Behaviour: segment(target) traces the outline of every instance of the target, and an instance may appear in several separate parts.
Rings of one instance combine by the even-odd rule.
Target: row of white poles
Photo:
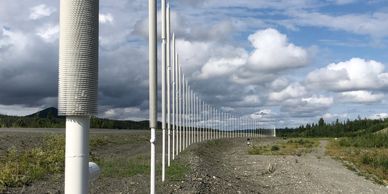
[[[170,16],[170,6],[167,0],[161,0],[162,27],[161,30],[161,45],[162,53],[161,60],[162,66],[161,70],[162,90],[161,94],[162,106],[162,181],[165,181],[166,171],[166,160],[167,166],[171,166],[171,159],[173,160],[183,151],[192,144],[204,141],[223,138],[248,137],[260,137],[265,133],[258,129],[259,124],[257,120],[236,116],[242,114],[237,114],[233,115],[219,110],[203,101],[191,88],[182,71],[182,67],[176,46],[176,37],[174,33],[171,33]],[[150,193],[155,194],[155,128],[157,127],[156,114],[156,100],[157,96],[156,79],[156,50],[157,46],[156,37],[156,0],[149,0],[149,44],[150,48],[149,52],[150,80],[150,117],[151,139],[151,172]],[[167,143],[166,140],[166,129],[167,131]]]

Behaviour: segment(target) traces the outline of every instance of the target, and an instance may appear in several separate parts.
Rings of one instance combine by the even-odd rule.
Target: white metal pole
[[[273,132],[274,135],[272,136],[276,137],[276,127],[274,127]]]
[[[176,54],[176,61],[178,69],[177,73],[178,83],[178,96],[179,94],[178,101],[179,121],[179,129],[178,127],[179,135],[179,152],[183,151],[182,150],[183,141],[182,138],[183,133],[182,122],[182,112],[183,114],[182,107],[182,80],[181,67],[179,61],[179,57],[177,53]],[[175,49],[176,51],[176,48]]]
[[[197,120],[196,125],[196,140],[197,144],[199,141],[200,123],[200,112],[199,114],[200,108],[200,100],[197,96],[196,100],[197,98],[197,102],[196,104],[197,108],[196,115]]]
[[[185,78],[183,74],[182,75],[182,113],[182,128],[183,132],[182,137],[182,152],[186,147],[186,109],[186,97],[187,95],[186,91],[186,87]]]
[[[185,113],[186,111],[186,118],[185,116],[186,120],[185,118],[186,122],[185,125],[186,131],[185,129],[186,133],[186,137],[185,142],[186,140],[185,148],[187,148],[189,144],[188,137],[189,123],[189,119],[188,121],[189,117],[189,90],[190,88],[188,87],[188,83],[189,82],[185,81],[185,85],[186,87],[185,91],[186,95],[186,100],[185,105],[186,109]]]
[[[183,151],[187,146],[186,136],[187,134],[187,88],[185,78],[185,77],[182,73],[183,95],[183,132],[184,130],[183,137]]]
[[[155,134],[155,130],[157,127],[157,25],[156,20],[157,22],[156,0],[149,0],[149,111],[151,135],[150,141],[151,145],[151,149],[150,172],[150,193],[153,194],[155,193],[155,145],[156,139]]]
[[[79,0],[77,1],[60,1],[60,26],[59,49],[59,69],[58,92],[58,114],[61,116],[66,116],[66,124],[65,167],[65,186],[64,190],[66,194],[83,194],[89,192],[89,140],[90,116],[95,115],[97,111],[98,81],[98,51],[99,45],[98,41],[99,29],[99,22],[98,18],[99,8],[99,0]]]
[[[206,128],[205,118],[206,114],[205,116],[205,103],[206,102],[202,101],[202,109],[201,113],[202,121],[203,123],[201,127],[202,129],[201,128],[202,133],[201,137],[201,141],[204,141],[205,139],[205,126]]]
[[[167,166],[170,166],[171,154],[171,108],[171,90],[170,86],[171,82],[171,57],[170,53],[171,49],[170,36],[170,8],[169,4],[167,4],[166,17],[167,21],[166,32],[166,42],[167,46],[166,53],[167,75],[167,131],[167,139],[168,137],[167,144]]]
[[[166,57],[167,59],[166,52],[166,0],[161,0],[161,4],[162,22],[162,41],[162,48],[161,46],[162,52],[162,72],[161,76],[162,82],[162,180],[164,183],[165,179],[165,168],[166,142],[166,131],[165,133],[166,127]]]
[[[67,116],[66,119],[66,142],[65,149],[66,153],[65,164],[65,193],[71,194],[75,193],[79,194],[88,193],[88,184],[89,170],[88,165],[89,151],[88,147],[89,141],[88,131],[90,126],[90,117],[81,117],[77,116],[75,117]]]
[[[192,112],[192,91],[190,86],[189,85],[188,94],[188,146],[192,145],[191,144],[191,139],[192,141],[191,137],[192,123],[192,117],[191,119],[192,115],[191,116]]]
[[[178,141],[177,137],[176,124],[177,126],[176,119],[176,113],[177,115],[176,108],[176,92],[177,94],[176,87],[176,73],[175,54],[175,47],[174,49],[175,41],[175,35],[173,32],[172,37],[172,44],[171,48],[172,50],[171,52],[172,56],[171,60],[172,60],[172,101],[172,127],[173,132],[172,137],[172,157],[173,161],[175,159],[175,155],[178,153],[177,150],[175,150]]]

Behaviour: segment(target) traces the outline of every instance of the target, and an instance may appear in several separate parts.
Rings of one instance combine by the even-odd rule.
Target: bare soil
[[[176,160],[187,165],[190,169],[185,176],[178,180],[167,180],[163,184],[158,173],[157,184],[157,193],[213,193],[217,194],[224,193],[311,193],[388,193],[388,188],[370,181],[348,169],[340,162],[325,155],[325,148],[327,141],[321,139],[319,147],[315,148],[313,152],[300,156],[276,156],[248,155],[249,147],[246,143],[246,138],[237,138],[233,139],[226,139],[204,142],[192,145],[183,152],[178,155]],[[109,144],[95,150],[95,154],[101,157],[113,157],[117,156],[134,157],[141,155],[149,156],[149,131],[97,130],[91,130],[91,135],[97,135],[113,137],[123,142],[119,144]],[[90,193],[149,193],[149,173],[127,177],[115,178],[102,176],[91,185]],[[63,133],[65,130],[37,129],[0,129],[0,158],[11,145],[21,149],[41,144],[42,136],[48,133]],[[44,179],[21,188],[9,188],[6,193],[63,193],[63,174],[49,175]],[[268,144],[273,144],[281,139],[274,138],[253,138],[253,145]],[[161,142],[158,140],[157,161],[160,167],[160,158]],[[158,133],[158,139],[160,139],[160,133]]]

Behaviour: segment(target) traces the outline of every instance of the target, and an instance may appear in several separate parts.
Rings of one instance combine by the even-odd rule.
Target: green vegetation
[[[0,193],[5,192],[8,187],[19,187],[47,178],[52,178],[61,177],[64,171],[65,149],[65,134],[53,134],[51,135],[45,135],[33,146],[25,148],[15,146],[9,149],[6,154],[0,155]],[[111,146],[136,146],[148,141],[148,137],[143,133],[132,133],[128,135],[124,134],[91,134],[90,139],[90,160],[95,162],[101,167],[101,177],[129,177],[137,175],[143,175],[148,176],[150,167],[149,155],[137,155],[131,158],[122,154],[96,154]],[[182,180],[189,170],[189,167],[178,161],[173,161],[166,174],[169,180],[176,181]],[[160,167],[157,168],[158,173],[162,173]]]
[[[101,176],[106,177],[111,177],[118,178],[129,177],[137,175],[148,175],[150,167],[149,155],[140,155],[134,158],[122,157],[105,158],[98,161],[98,163],[102,169]],[[172,161],[170,166],[166,172],[167,178],[172,181],[178,181],[182,179],[188,171],[189,167],[178,161]],[[158,173],[162,172],[159,164],[157,168]]]
[[[65,118],[58,116],[58,109],[51,107],[38,112],[31,115],[23,116],[12,116],[0,115],[0,128],[65,128]],[[96,118],[98,117],[91,117],[91,128],[110,129],[148,129],[149,126],[148,121],[122,121],[106,119]]]
[[[40,147],[32,148],[28,150],[19,151],[14,147],[10,148],[6,153],[5,157],[0,158],[0,187],[12,187],[21,186],[32,182],[32,181],[40,179],[49,174],[58,173],[62,172],[64,167],[64,159],[65,155],[64,146],[65,145],[64,138],[60,136],[48,136],[44,138],[43,144]]]
[[[183,179],[185,175],[189,172],[190,168],[185,164],[179,161],[173,161],[170,166],[166,172],[166,177],[167,175],[168,180],[175,181],[179,181]]]
[[[101,175],[105,177],[117,177],[115,178],[128,177],[133,176],[139,174],[144,174],[148,173],[150,168],[148,156],[139,156],[135,158],[128,158],[124,156],[123,157],[119,157],[107,158],[99,160],[98,163],[100,166],[102,170]]]
[[[341,138],[339,142],[340,147],[341,146],[347,147],[354,146],[352,147],[372,148],[388,148],[388,134],[364,134],[366,135],[354,136],[356,137]]]
[[[326,123],[322,117],[317,123],[307,124],[294,129],[284,128],[286,129],[277,129],[277,135],[283,137],[344,137],[364,135],[373,133],[388,127],[388,119],[380,120],[363,119],[359,118],[353,121],[348,120],[344,122],[340,122],[338,119],[332,123]]]
[[[50,174],[63,173],[64,168],[65,146],[65,138],[64,134],[59,134],[55,135],[47,135],[42,138],[42,141],[39,146],[23,150],[19,150],[15,147],[9,148],[4,156],[0,157],[0,188],[22,186],[30,183],[36,180],[39,180]],[[110,142],[108,138],[92,136],[90,141],[91,151]],[[93,159],[93,154],[90,155]]]
[[[312,139],[292,139],[287,141],[283,140],[278,143],[278,144],[270,146],[269,145],[259,146],[252,146],[252,148],[248,150],[248,153],[254,155],[297,155],[299,156],[305,153],[307,153],[311,152],[313,148],[319,145],[319,144],[318,140]]]
[[[327,154],[337,159],[344,161],[344,163],[351,167],[350,169],[357,171],[362,175],[374,180],[379,183],[383,184],[388,185],[388,153],[387,134],[370,134],[361,136],[353,137],[347,137],[332,141],[327,148]],[[349,162],[352,164],[351,166]]]

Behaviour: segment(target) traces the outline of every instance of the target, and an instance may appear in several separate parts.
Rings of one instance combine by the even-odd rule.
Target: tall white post
[[[171,154],[171,108],[171,90],[170,86],[171,82],[171,58],[170,53],[171,49],[170,38],[170,7],[168,3],[167,5],[167,14],[166,18],[167,20],[166,38],[167,46],[167,50],[166,55],[167,61],[166,59],[167,67],[167,131],[167,138],[168,136],[167,145],[167,165],[170,166]]]
[[[156,20],[157,22],[156,0],[149,0],[149,120],[151,132],[151,136],[150,140],[151,146],[150,174],[150,193],[153,194],[155,193],[155,145],[156,139],[155,134],[155,130],[157,127],[157,25]]]
[[[273,137],[276,137],[276,128],[274,126],[273,131]]]
[[[192,91],[190,86],[189,85],[190,90],[189,88],[189,102],[188,100],[189,104],[189,145],[193,144],[192,143],[192,132],[193,124],[192,126],[193,120],[192,118],[193,114],[193,109],[192,105],[193,99],[193,91]]]
[[[88,131],[90,127],[90,117],[76,117],[66,116],[66,141],[65,150],[66,154],[65,163],[65,193],[69,194],[76,193],[80,194],[84,193],[88,193],[88,187],[89,171],[88,164],[89,150],[88,146],[89,140],[89,136]]]
[[[166,0],[161,0],[161,4],[162,22],[162,41],[162,47],[161,45],[162,53],[162,72],[161,76],[162,82],[162,181],[165,181],[165,157],[166,151],[165,152],[166,141],[165,143],[166,136],[165,132],[166,128],[166,57],[167,59],[166,52]]]
[[[99,0],[80,0],[66,1],[62,0],[60,3],[60,27],[59,50],[58,110],[58,114],[62,116],[66,116],[66,134],[65,157],[65,186],[64,190],[66,194],[83,194],[89,192],[89,139],[90,117],[97,114],[98,78],[98,51],[99,45],[98,41],[99,31]]]
[[[183,95],[182,93],[183,103],[183,107],[182,105],[183,111],[183,116],[182,120],[183,122],[182,127],[183,125],[182,143],[183,145],[182,149],[183,151],[186,147],[186,136],[187,130],[186,132],[187,126],[187,118],[186,120],[187,109],[186,104],[187,106],[187,91],[185,79],[185,77],[182,73],[182,89]]]
[[[179,129],[178,127],[179,135],[179,152],[183,151],[182,150],[183,144],[182,135],[183,137],[182,119],[182,112],[183,114],[182,107],[182,81],[181,66],[180,66],[178,54],[176,52],[176,62],[178,67],[179,67],[177,72],[178,74],[178,92],[179,96],[178,100],[179,104],[178,102],[179,119],[178,117],[179,123]],[[175,49],[176,51],[176,48]]]
[[[176,155],[178,154],[178,149],[175,150],[175,148],[177,148],[178,142],[177,135],[178,137],[177,129],[176,125],[177,127],[176,113],[177,115],[176,106],[176,100],[177,100],[176,96],[177,92],[176,87],[177,86],[176,79],[176,73],[175,54],[175,35],[173,32],[172,39],[172,44],[171,48],[172,50],[171,52],[172,56],[171,60],[172,60],[172,102],[172,123],[173,131],[172,138],[173,136],[172,143],[172,158],[174,161]]]

